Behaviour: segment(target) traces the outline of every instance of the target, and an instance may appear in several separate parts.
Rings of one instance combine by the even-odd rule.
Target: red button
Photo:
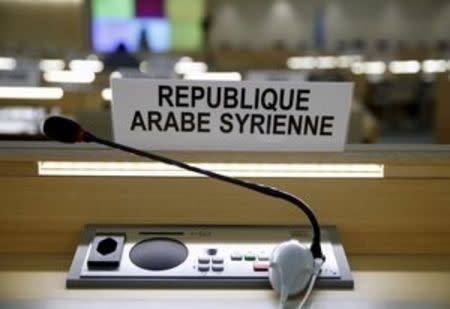
[[[269,263],[267,262],[256,262],[258,263],[254,263],[254,271],[268,271],[269,267]]]

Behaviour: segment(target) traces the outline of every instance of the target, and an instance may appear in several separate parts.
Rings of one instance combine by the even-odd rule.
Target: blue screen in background
[[[94,19],[92,22],[92,43],[95,51],[104,53],[113,52],[120,43],[124,43],[129,51],[133,52],[137,51],[142,30],[145,30],[146,36],[150,51],[155,52],[165,52],[169,50],[170,46],[170,26],[168,21],[163,18],[145,18],[123,19]]]
[[[170,47],[171,39],[170,26],[169,22],[165,19],[151,18],[145,22],[147,37],[150,47],[151,51],[156,53],[169,51]]]

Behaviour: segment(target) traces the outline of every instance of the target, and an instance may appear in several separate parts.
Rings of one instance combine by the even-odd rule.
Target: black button
[[[209,248],[208,250],[207,248],[207,254],[210,255],[216,255],[217,253],[217,249],[213,248]]]

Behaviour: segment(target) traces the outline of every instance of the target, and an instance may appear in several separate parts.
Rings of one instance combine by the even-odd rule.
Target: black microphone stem
[[[299,198],[291,194],[269,186],[253,183],[240,179],[227,176],[203,169],[181,162],[170,159],[150,152],[146,152],[99,138],[87,132],[84,132],[84,142],[93,142],[101,144],[127,152],[156,161],[171,165],[216,179],[255,191],[269,196],[287,201],[293,204],[304,212],[311,223],[314,233],[313,240],[311,246],[311,251],[314,258],[324,258],[320,247],[321,235],[320,228],[316,218],[311,208]]]

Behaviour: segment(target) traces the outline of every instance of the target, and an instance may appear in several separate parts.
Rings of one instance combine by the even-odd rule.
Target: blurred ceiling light
[[[0,123],[0,134],[28,134],[32,135],[38,133],[38,127],[36,123],[25,120],[9,120],[5,121],[3,119]]]
[[[415,60],[408,60],[404,61],[391,61],[389,64],[389,71],[394,74],[415,74],[419,72],[421,68],[419,61]]]
[[[97,59],[90,59],[86,60],[80,59],[74,59],[76,60],[71,60],[69,64],[69,68],[74,71],[88,71],[98,73],[102,71],[103,71],[104,66],[103,62]]]
[[[48,71],[59,71],[64,69],[65,65],[65,64],[64,60],[60,59],[43,59],[39,61],[39,66],[40,70],[45,72]]]
[[[373,74],[373,75],[384,74],[386,70],[386,65],[384,62],[380,61],[372,61],[370,62],[365,62],[365,73],[370,75]]]
[[[112,99],[112,92],[111,88],[104,88],[101,92],[101,96],[103,100],[107,101],[111,101]]]
[[[357,62],[361,62],[363,59],[364,58],[360,55],[342,55],[337,57],[338,65],[339,68],[350,68],[353,63]]]
[[[367,62],[356,62],[351,65],[351,70],[354,74],[358,75],[362,74],[373,75],[380,75],[385,73],[386,69],[386,64],[382,61],[369,61]]]
[[[315,57],[307,56],[309,57],[289,57],[286,64],[289,69],[298,70],[310,70],[315,68],[316,66],[317,61]]]
[[[181,58],[177,61],[180,62],[193,62],[193,59],[191,57],[187,56],[182,56],[184,57],[179,57]]]
[[[140,72],[145,73],[147,73],[148,67],[148,62],[144,60],[145,61],[141,61],[139,65],[139,68]]]
[[[7,120],[21,120],[32,121],[44,118],[46,114],[46,109],[43,107],[19,106],[12,106],[10,107],[0,108],[0,122]]]
[[[59,83],[92,83],[95,79],[95,73],[88,71],[50,71],[44,73],[44,80],[48,82]]]
[[[353,74],[360,75],[365,73],[365,66],[363,62],[356,62],[351,65],[351,70]]]
[[[259,177],[282,178],[384,178],[384,164],[290,164],[268,163],[188,163],[195,166],[234,177]],[[184,177],[204,177],[204,176],[172,166],[157,162],[85,162],[51,161],[38,161],[38,175],[55,176],[111,176]]]
[[[206,63],[202,62],[196,62],[180,61],[175,64],[174,69],[175,73],[182,75],[192,73],[202,73],[207,71],[208,67]]]
[[[229,81],[238,81],[242,80],[241,74],[238,72],[194,72],[192,73],[188,73],[184,75],[183,79],[188,80],[210,80]]]
[[[337,68],[338,64],[338,58],[333,56],[320,56],[322,57],[317,57],[317,68],[320,69],[333,69]]]
[[[0,57],[0,70],[14,70],[16,67],[17,63],[16,59],[8,57]]]
[[[47,100],[57,100],[62,98],[64,93],[60,87],[0,87],[0,98],[5,99],[26,99]]]
[[[424,73],[442,73],[446,71],[447,69],[447,62],[446,60],[442,60],[428,59],[429,60],[424,60],[422,63],[422,69]],[[449,61],[449,67],[448,67],[450,70],[450,63]]]
[[[117,71],[113,71],[110,75],[110,78],[122,78],[123,76],[121,72]]]
[[[99,59],[97,55],[95,54],[89,54],[86,58],[86,59],[91,60],[97,60]]]

